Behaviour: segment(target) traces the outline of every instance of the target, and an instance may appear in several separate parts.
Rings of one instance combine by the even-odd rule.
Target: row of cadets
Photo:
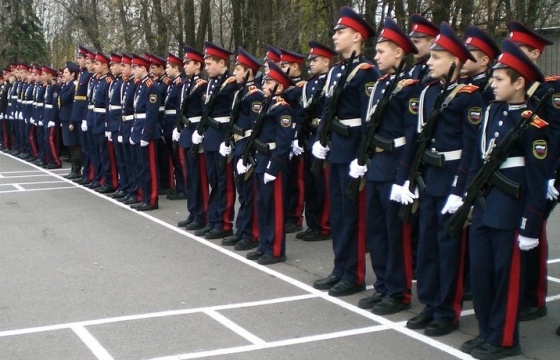
[[[429,71],[427,64],[427,62],[430,56],[430,48],[440,31],[439,27],[431,22],[423,16],[417,14],[413,14],[410,19],[411,25],[411,31],[408,35],[418,51],[414,56],[414,65],[409,72],[409,76],[413,79],[419,80],[422,86],[426,85],[430,80]]]
[[[560,146],[556,140],[549,143],[547,160],[549,166],[547,198],[548,202],[544,212],[541,232],[538,237],[531,239],[529,248],[523,252],[522,286],[519,321],[525,321],[534,320],[547,314],[546,300],[548,280],[547,276],[548,242],[546,225],[549,217],[558,202],[558,167],[560,156]],[[533,93],[534,87],[530,90],[536,98],[541,98],[548,89],[553,88],[553,94],[547,102],[539,115],[549,123],[550,139],[558,139],[560,135],[560,76],[547,76],[538,86]],[[546,46],[552,45],[553,43],[518,21],[511,21],[508,25],[509,32],[508,37],[517,44],[524,54],[528,56],[534,64],[537,64]]]
[[[420,81],[412,79],[404,71],[396,78],[395,70],[408,54],[416,54],[418,50],[393,19],[387,17],[377,42],[375,61],[380,71],[385,74],[376,82],[369,100],[368,121],[371,121],[379,100],[384,97],[388,87],[392,82],[396,82],[380,124],[374,136],[372,156],[369,162],[361,167],[355,159],[350,165],[350,176],[357,178],[363,177],[367,180],[366,191],[367,246],[376,278],[373,295],[359,301],[359,307],[369,309],[377,315],[388,315],[410,308],[412,281],[412,259],[409,227],[399,217],[400,206],[398,191],[393,192],[397,175],[397,171],[405,155],[404,149],[406,144],[414,141],[418,115],[419,97],[421,90]]]
[[[303,157],[293,154],[290,160],[289,170],[287,174],[287,178],[288,188],[286,202],[286,233],[298,232],[302,229],[304,202]],[[303,120],[303,108],[301,102],[303,87],[306,83],[302,78],[302,70],[305,60],[305,56],[301,54],[283,49],[279,49],[280,53],[280,65],[283,71],[287,73],[293,84],[292,86],[285,90],[283,97],[290,105],[292,109],[294,121],[292,125],[296,130],[300,127]]]
[[[349,165],[355,158],[362,135],[362,127],[365,123],[369,98],[374,84],[380,73],[362,54],[362,47],[366,40],[375,35],[375,29],[350,7],[342,7],[340,12],[333,39],[335,50],[341,54],[344,59],[330,70],[325,86],[327,107],[334,87],[343,86],[342,93],[331,133],[331,145],[323,146],[317,140],[312,147],[312,154],[319,159],[327,159],[329,164],[329,187],[330,199],[331,213],[331,228],[334,256],[334,267],[330,275],[314,282],[313,286],[318,289],[328,289],[331,296],[342,296],[354,294],[365,289],[365,254],[366,248],[365,207],[365,193],[360,194],[359,200],[352,200],[344,194],[351,178],[348,172]],[[345,84],[338,84],[340,76],[347,71],[349,75]],[[354,51],[358,55],[352,63],[348,61]],[[324,125],[324,113],[319,128]]]
[[[94,148],[98,156],[100,174],[99,181],[101,186],[96,190],[101,193],[109,193],[114,192],[118,184],[118,176],[113,145],[108,139],[111,133],[107,128],[108,117],[107,114],[110,102],[109,93],[110,86],[114,79],[109,69],[110,58],[101,53],[97,53],[94,62],[95,66],[96,82],[92,92],[93,116],[92,131],[94,142]]]
[[[431,55],[427,64],[430,70],[430,75],[435,81],[424,88],[420,98],[417,131],[421,131],[431,113],[438,94],[442,91],[446,99],[437,118],[431,146],[426,152],[423,163],[424,168],[423,177],[426,187],[419,196],[418,188],[410,192],[407,178],[408,166],[413,156],[414,140],[405,149],[405,161],[401,162],[395,186],[390,197],[406,204],[419,200],[419,235],[417,261],[418,297],[424,308],[419,315],[409,320],[406,326],[412,329],[424,329],[424,333],[429,336],[441,336],[457,329],[462,306],[463,263],[465,254],[465,240],[457,241],[448,234],[444,226],[446,222],[462,203],[461,197],[464,192],[470,164],[474,153],[474,147],[484,105],[483,98],[475,85],[458,84],[460,69],[468,59],[476,61],[468,50],[446,22],[442,22],[439,33],[431,47]],[[457,65],[448,84],[443,82],[453,63]]]
[[[35,160],[38,156],[38,148],[36,140],[36,126],[31,122],[34,98],[34,90],[36,87],[36,76],[34,72],[34,67],[32,67],[28,73],[26,81],[27,86],[23,95],[21,112],[24,120],[24,131],[25,151],[19,155],[20,158],[26,160]]]
[[[0,77],[0,151],[7,151],[11,149],[11,141],[6,112],[8,105],[8,98],[11,86],[11,72],[9,68],[2,69],[2,74]]]
[[[263,89],[264,93],[272,102],[263,120],[262,127],[256,138],[256,149],[255,182],[257,193],[258,232],[259,236],[257,250],[247,253],[247,259],[256,261],[262,265],[267,265],[285,261],[285,224],[287,180],[286,176],[289,168],[289,158],[293,137],[293,112],[290,106],[282,97],[283,92],[293,85],[292,81],[280,67],[272,62],[268,62],[269,71],[264,78]],[[242,163],[238,163],[237,169],[239,174],[243,174],[249,169]],[[277,84],[276,92],[272,93]]]
[[[78,64],[67,61],[63,73],[63,83],[59,100],[59,106],[63,145],[67,147],[69,152],[71,165],[70,173],[64,177],[71,180],[77,179],[81,179],[82,156],[80,142],[80,131],[81,117],[75,116],[74,107],[81,108],[82,113],[85,102],[83,99],[80,104],[76,104],[76,98],[78,91],[80,72],[80,68]]]
[[[224,139],[231,113],[231,108],[238,85],[234,77],[230,77],[228,63],[231,52],[209,42],[204,42],[204,55],[205,67],[209,80],[206,90],[205,104],[214,94],[216,98],[208,117],[208,126],[204,134],[200,134],[196,130],[191,137],[194,144],[202,144],[205,156],[208,180],[211,190],[208,202],[208,222],[205,227],[196,231],[194,235],[203,236],[207,239],[219,239],[233,234],[232,228],[234,215],[235,192],[232,163],[226,164],[225,172],[220,166],[221,156],[219,152],[220,145]]]
[[[160,161],[167,161],[168,181],[170,187],[174,187],[174,191],[170,191],[167,195],[167,199],[174,200],[182,200],[186,199],[185,181],[186,174],[186,170],[183,151],[175,151],[172,139],[173,131],[176,127],[177,120],[180,114],[181,104],[181,93],[184,81],[181,75],[181,69],[183,65],[183,60],[173,54],[169,53],[167,57],[166,68],[166,74],[170,81],[164,100],[165,105],[164,114],[165,116],[162,128],[163,130],[163,146],[165,150],[161,151]],[[165,167],[160,166],[160,171],[164,171]],[[163,150],[159,147],[158,150]]]
[[[121,120],[117,137],[118,142],[122,144],[122,178],[119,184],[122,184],[121,193],[117,192],[112,197],[126,205],[132,205],[141,202],[142,198],[139,189],[138,174],[140,163],[137,150],[134,144],[130,141],[134,120],[134,102],[137,85],[141,80],[133,76],[132,63],[133,56],[129,54],[123,54],[121,62],[123,81],[123,85],[121,89],[121,105],[122,107]]]
[[[23,116],[23,103],[27,87],[28,87],[28,80],[29,66],[25,64],[19,64],[19,71],[20,83],[18,88],[16,104],[16,114],[15,131],[18,148],[23,155],[27,155],[28,153],[25,129],[25,122]]]
[[[20,144],[17,135],[17,119],[18,115],[17,108],[17,103],[19,92],[21,88],[20,73],[19,64],[14,64],[12,72],[14,74],[15,80],[11,88],[11,91],[9,95],[9,102],[7,112],[10,127],[10,131],[12,139],[12,150],[9,154],[16,156],[20,154],[21,152]]]
[[[34,90],[34,102],[32,105],[32,116],[33,120],[31,122],[36,124],[36,133],[35,140],[37,143],[39,151],[39,157],[30,163],[43,167],[48,165],[48,161],[46,155],[46,147],[44,125],[43,121],[44,105],[46,85],[44,81],[43,69],[42,66],[36,66],[33,70],[38,81],[38,83]]]
[[[546,181],[549,175],[548,163],[549,147],[549,127],[547,122],[537,117],[529,125],[511,151],[499,171],[501,175],[520,186],[523,190],[517,198],[508,194],[498,186],[491,186],[484,195],[485,205],[477,201],[474,206],[470,231],[470,268],[474,310],[480,331],[476,337],[462,344],[461,350],[477,359],[500,359],[521,354],[519,339],[519,307],[521,278],[521,251],[532,249],[541,232],[546,198]],[[482,123],[471,169],[473,174],[479,170],[495,146],[499,146],[508,131],[515,127],[522,118],[530,117],[532,113],[527,91],[535,81],[543,83],[544,77],[536,65],[510,39],[504,39],[502,52],[494,69],[492,86],[496,100],[488,106]]]
[[[236,176],[245,176],[237,170],[244,154],[248,138],[251,134],[251,128],[261,110],[264,94],[255,83],[255,75],[263,64],[253,55],[239,47],[233,74],[238,84],[242,84],[248,73],[247,82],[235,94],[233,104],[239,101],[239,114],[232,128],[233,138],[231,140],[234,145],[233,154],[233,164],[236,164]],[[238,251],[251,249],[256,247],[259,236],[258,225],[258,219],[255,178],[253,171],[245,181],[236,181],[239,206],[235,223],[236,229],[234,234],[223,239],[221,245],[232,246]],[[223,154],[229,156],[230,149]],[[225,147],[225,143],[221,148]]]
[[[135,169],[136,179],[141,196],[140,203],[136,203],[130,206],[139,211],[149,211],[159,208],[158,199],[158,179],[157,156],[157,142],[161,135],[159,120],[160,113],[159,109],[161,103],[159,97],[160,92],[156,84],[151,78],[149,73],[150,61],[142,57],[135,55],[132,60],[132,70],[135,78],[141,81],[137,85],[134,97],[134,121],[131,134],[129,140],[136,152],[136,158],[137,168]],[[131,203],[137,199],[130,198]]]
[[[105,127],[105,136],[107,140],[107,146],[109,163],[109,167],[113,183],[98,190],[101,193],[114,193],[110,196],[117,199],[125,195],[122,189],[125,185],[125,180],[122,141],[118,142],[119,129],[121,125],[122,113],[122,94],[123,88],[122,63],[123,55],[111,52],[110,56],[109,69],[113,79],[109,85],[108,94],[108,98],[107,113]]]
[[[309,73],[311,77],[305,84],[302,90],[303,121],[310,121],[308,138],[304,140],[304,144],[299,144],[296,138],[291,149],[295,156],[303,157],[303,176],[304,184],[305,216],[307,229],[296,234],[296,238],[305,241],[317,241],[330,239],[330,211],[328,191],[328,167],[324,168],[319,177],[315,176],[311,170],[313,159],[311,148],[317,137],[317,132],[324,103],[324,94],[323,90],[332,58],[338,54],[330,48],[315,41],[309,41]],[[317,99],[313,100],[318,92]],[[311,103],[317,100],[317,104]]]
[[[88,51],[86,58],[86,66],[91,75],[88,81],[87,92],[87,100],[88,104],[83,117],[81,128],[87,138],[86,143],[87,149],[87,153],[90,159],[91,164],[89,177],[80,183],[91,189],[96,189],[102,186],[101,181],[102,180],[101,167],[96,144],[98,143],[93,133],[94,115],[94,92],[98,79],[96,72],[95,64],[96,52]]]
[[[193,155],[191,151],[192,139],[197,127],[200,122],[208,83],[200,76],[205,64],[203,54],[189,46],[185,46],[184,51],[183,68],[188,79],[184,84],[181,93],[181,122],[179,129],[175,129],[173,137],[179,143],[178,151],[183,151],[186,171],[185,183],[187,199],[187,218],[178,222],[178,226],[184,227],[188,230],[196,231],[204,228],[208,221],[208,209],[209,187],[207,174],[205,154],[201,152]]]
[[[42,66],[43,81],[46,83],[44,103],[43,121],[45,134],[45,147],[47,168],[50,169],[60,168],[62,165],[59,155],[60,133],[59,128],[58,105],[58,98],[61,90],[60,85],[57,81],[58,71],[48,66]]]

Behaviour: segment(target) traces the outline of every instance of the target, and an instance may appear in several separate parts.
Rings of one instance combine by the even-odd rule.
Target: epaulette
[[[364,70],[368,70],[373,68],[374,66],[373,64],[367,63],[361,63],[358,65],[359,69]]]
[[[146,82],[146,86],[149,87],[153,86],[153,80],[151,79],[147,79]]]
[[[535,127],[540,129],[545,127],[549,125],[546,121],[537,116],[536,116],[531,123],[531,125]]]
[[[479,88],[478,86],[474,85],[465,85],[465,86],[461,88],[458,92],[461,93],[472,93],[478,90]]]
[[[134,78],[134,83],[137,84],[141,82],[141,80],[137,78]]]
[[[162,78],[162,82],[166,84],[167,85],[169,85],[171,82],[170,78],[166,76]]]
[[[261,92],[261,91],[257,86],[253,85],[252,85],[248,87],[247,93],[249,94],[258,93],[256,92]]]
[[[398,86],[400,87],[404,87],[408,86],[413,85],[419,82],[419,80],[413,79],[404,79],[400,81],[399,82]]]
[[[180,85],[182,82],[182,80],[180,76],[178,76],[175,80],[174,82],[176,85]]]
[[[298,87],[303,88],[305,86],[306,82],[305,80],[302,80],[298,81],[295,85]]]
[[[289,104],[280,96],[276,98],[276,103],[278,104],[285,105],[289,106]]]
[[[234,76],[230,76],[226,81],[226,83],[232,83],[237,82],[236,78]]]
[[[545,82],[555,82],[559,80],[560,80],[560,76],[548,76],[545,78]]]
[[[113,80],[113,78],[108,76],[105,78],[106,82],[110,84]]]

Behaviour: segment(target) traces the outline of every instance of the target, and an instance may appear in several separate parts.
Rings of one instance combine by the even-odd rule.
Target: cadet
[[[24,160],[31,162],[38,158],[38,148],[36,138],[36,127],[32,120],[33,106],[33,100],[34,90],[36,86],[36,77],[32,67],[27,76],[27,86],[23,95],[23,101],[21,110],[25,125],[25,133],[26,151],[17,156]]]
[[[80,69],[78,65],[72,62],[67,61],[63,73],[63,82],[59,99],[59,115],[61,124],[63,143],[68,149],[70,154],[71,168],[71,172],[64,177],[71,180],[81,178],[81,153],[79,133],[78,127],[82,120],[72,119],[73,108],[75,101],[76,87],[75,83],[78,79]]]
[[[42,66],[36,66],[34,71],[38,80],[35,89],[33,108],[32,112],[34,121],[36,125],[36,135],[39,151],[39,157],[34,161],[30,163],[42,167],[47,165],[46,151],[45,134],[43,122],[44,105],[46,84],[43,78]]]
[[[297,156],[303,155],[304,194],[305,198],[305,218],[308,228],[296,234],[296,238],[306,241],[317,241],[330,239],[330,226],[329,222],[330,210],[328,195],[328,168],[324,168],[320,176],[315,176],[311,170],[312,163],[314,158],[311,153],[316,137],[324,102],[324,95],[323,90],[332,59],[337,53],[328,47],[315,41],[309,41],[309,73],[313,76],[305,84],[302,91],[303,121],[308,123],[309,134],[299,134],[300,128],[292,147],[292,152]],[[297,138],[305,137],[303,144],[299,144]]]
[[[9,68],[3,70],[1,79],[0,96],[0,139],[1,143],[0,146],[0,150],[5,151],[10,149],[10,139],[8,126],[7,119],[7,111],[9,99],[9,94],[11,87],[11,82],[10,80],[11,76]]]
[[[427,64],[427,62],[430,56],[430,47],[433,43],[435,38],[439,33],[439,28],[423,16],[417,14],[413,14],[410,19],[412,26],[409,36],[419,53],[414,54],[414,65],[410,71],[409,74],[412,79],[420,80],[422,87],[430,80],[429,71]]]
[[[264,94],[255,84],[255,76],[262,64],[256,57],[239,47],[233,74],[239,84],[242,84],[248,72],[247,83],[236,93],[233,104],[239,103],[239,112],[232,129],[233,137],[235,144],[233,163],[238,164],[244,154],[248,138],[252,132],[251,128],[261,110]],[[259,236],[258,227],[258,213],[256,207],[257,202],[255,198],[255,180],[253,171],[250,177],[242,181],[237,181],[237,190],[239,205],[236,221],[237,230],[234,235],[222,239],[222,245],[227,246],[235,245],[236,251],[247,250],[256,247]],[[238,173],[237,176],[246,176]]]
[[[423,159],[423,177],[426,187],[422,192],[419,202],[419,235],[417,264],[418,294],[420,302],[425,305],[421,313],[407,322],[407,327],[413,329],[425,329],[424,333],[429,336],[442,336],[456,329],[462,306],[464,242],[452,238],[444,228],[444,224],[462,203],[461,196],[463,194],[476,139],[476,134],[481,118],[484,102],[476,86],[472,85],[458,84],[460,69],[467,59],[476,61],[447,23],[443,22],[440,27],[441,31],[431,48],[431,57],[427,64],[433,79],[440,80],[429,85],[422,92],[419,105],[418,128],[419,133],[431,116],[437,96],[446,96],[437,116],[431,147],[425,153]],[[414,155],[414,140],[405,151],[410,158],[405,159],[397,176],[397,185],[402,184],[400,196],[403,204],[411,204],[418,195],[418,188],[412,193],[407,178],[408,165]],[[448,84],[441,81],[447,77],[452,64],[457,64]]]
[[[325,106],[328,107],[335,86],[343,86],[339,105],[334,114],[330,145],[324,146],[317,140],[313,146],[312,154],[319,159],[327,159],[330,167],[329,178],[330,205],[332,210],[330,222],[333,242],[334,258],[334,268],[328,277],[315,281],[313,286],[318,289],[329,289],[329,295],[340,296],[350,295],[365,289],[365,253],[366,249],[365,216],[365,196],[361,196],[359,202],[346,197],[345,192],[351,178],[348,172],[350,162],[355,158],[362,134],[362,127],[366,120],[368,100],[373,86],[379,75],[378,70],[361,55],[364,42],[376,33],[372,26],[349,7],[342,7],[333,37],[336,52],[340,53],[344,60],[331,69],[327,78],[325,88],[327,97]],[[339,84],[339,78],[344,73],[349,74],[345,84]],[[358,55],[352,63],[348,61],[354,51]],[[319,133],[326,120],[323,114],[319,128]]]
[[[263,67],[265,76],[268,72],[268,62],[271,61],[277,64],[280,64],[281,58],[281,52],[276,48],[269,44],[268,43],[265,56],[263,60],[264,60],[264,67]],[[263,81],[265,80],[260,79]]]
[[[138,173],[138,181],[142,196],[141,203],[130,206],[138,211],[150,211],[159,208],[158,201],[158,188],[157,184],[158,174],[157,162],[156,158],[157,154],[157,141],[160,137],[160,129],[158,121],[160,101],[158,97],[159,92],[156,85],[149,75],[148,70],[151,64],[147,60],[138,56],[134,56],[132,60],[132,66],[134,77],[139,80],[134,97],[134,122],[133,127],[129,141],[136,149],[137,153],[137,157],[136,161],[139,162]]]
[[[235,78],[230,76],[227,66],[231,52],[209,42],[205,42],[205,68],[210,79],[206,92],[206,103],[215,92],[215,101],[208,118],[208,127],[205,133],[200,135],[198,131],[193,132],[192,139],[194,144],[202,143],[206,159],[208,181],[211,188],[208,205],[208,223],[206,227],[195,232],[196,236],[203,236],[207,239],[217,239],[232,235],[232,224],[234,216],[235,192],[232,163],[227,164],[225,170],[219,166],[221,156],[218,151],[225,136],[226,128],[230,118],[233,97],[238,87]]]
[[[492,39],[484,32],[479,28],[475,26],[469,26],[465,33],[465,45],[472,55],[476,60],[476,62],[467,60],[462,69],[462,74],[468,76],[468,82],[478,86],[486,104],[494,100],[493,90],[491,87],[491,79],[490,75],[492,70],[492,65],[494,61],[500,53],[499,49]]]
[[[203,153],[192,154],[190,150],[192,145],[192,136],[200,121],[203,110],[203,98],[206,92],[207,82],[200,77],[204,64],[204,55],[191,47],[185,46],[184,53],[183,68],[188,78],[183,87],[181,94],[181,111],[182,117],[181,121],[182,127],[174,129],[174,139],[178,139],[179,150],[185,154],[184,158],[186,171],[186,187],[188,216],[185,220],[179,221],[178,226],[186,229],[195,231],[204,228],[208,221],[207,216],[209,192],[205,157]]]
[[[60,93],[60,86],[56,79],[58,72],[54,69],[44,65],[42,71],[44,81],[47,85],[45,91],[43,119],[42,118],[45,134],[45,144],[47,164],[47,168],[50,169],[60,168],[62,165],[59,155],[59,145],[60,141],[59,136],[60,133],[58,128],[59,124],[58,111],[58,97]]]
[[[410,308],[412,280],[412,266],[410,234],[404,231],[404,225],[399,217],[400,203],[391,200],[400,200],[392,197],[392,189],[399,186],[394,185],[399,167],[404,158],[404,145],[413,141],[417,123],[420,88],[419,81],[411,79],[403,72],[396,76],[395,71],[408,54],[418,52],[414,45],[393,19],[387,17],[377,42],[375,60],[380,70],[385,73],[377,82],[370,97],[368,121],[372,121],[372,117],[379,101],[386,96],[390,84],[396,82],[390,96],[384,113],[376,116],[381,116],[381,122],[374,136],[374,146],[373,155],[367,166],[360,166],[355,159],[350,166],[350,176],[358,178],[365,175],[367,182],[366,186],[367,246],[376,277],[374,294],[360,301],[359,307],[372,309],[373,314],[388,315]]]
[[[255,142],[256,154],[255,176],[257,189],[257,200],[259,236],[258,247],[256,251],[250,252],[246,255],[247,259],[255,260],[262,265],[268,265],[281,262],[286,260],[285,249],[285,223],[284,216],[286,208],[284,203],[287,186],[286,172],[288,171],[289,156],[294,132],[292,125],[293,121],[292,111],[289,105],[281,96],[286,89],[293,85],[290,79],[280,67],[272,62],[268,62],[269,71],[264,78],[263,91],[271,102],[270,106],[262,119],[262,127],[258,134]],[[237,169],[239,174],[244,174],[249,168],[242,162],[238,162]]]
[[[547,122],[536,117],[524,132],[498,170],[501,175],[522,189],[518,198],[512,196],[497,184],[488,188],[484,195],[485,207],[478,200],[474,206],[470,231],[471,277],[474,310],[479,324],[479,335],[461,346],[462,351],[470,354],[477,359],[499,359],[520,354],[518,308],[521,268],[520,251],[530,250],[538,243],[544,211],[546,192],[546,181],[549,175],[547,161],[549,138]],[[492,86],[497,101],[488,105],[480,131],[481,139],[477,146],[471,172],[476,174],[495,147],[499,147],[508,131],[533,114],[527,104],[528,97],[526,92],[534,81],[542,82],[544,78],[536,65],[510,40],[506,38],[503,42],[503,52],[494,68]]]
[[[87,97],[88,105],[82,121],[81,130],[86,133],[87,139],[88,152],[90,159],[90,176],[87,181],[79,182],[89,188],[94,189],[102,186],[100,182],[102,178],[101,167],[97,146],[96,147],[97,142],[93,133],[94,111],[93,95],[98,79],[95,68],[95,63],[96,55],[93,51],[88,51],[86,62],[86,66],[91,75],[88,83],[87,92]]]
[[[124,172],[123,152],[122,141],[118,142],[118,137],[122,114],[122,95],[123,89],[122,64],[122,54],[111,53],[109,66],[113,81],[109,84],[107,114],[106,118],[105,131],[107,142],[108,157],[110,165],[111,176],[115,187],[107,186],[105,190],[99,189],[99,193],[108,193],[114,191],[110,196],[117,199],[125,197],[125,193],[122,189],[126,186]]]

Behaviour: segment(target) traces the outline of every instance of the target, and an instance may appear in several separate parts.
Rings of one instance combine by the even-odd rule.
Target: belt
[[[159,109],[160,112],[162,112],[166,109],[165,108],[164,106],[160,106]]]
[[[433,166],[442,168],[445,167],[447,161],[452,161],[460,159],[463,150],[457,150],[445,152],[439,152],[434,149],[432,150],[426,150],[423,156],[423,161],[428,164]]]
[[[36,103],[36,107],[42,107],[45,105],[42,103]]]
[[[318,118],[313,118],[310,123],[310,126],[314,129],[318,128],[320,121],[320,119]]]
[[[508,158],[500,165],[500,169],[506,169],[516,167],[521,167],[525,166],[525,158],[521,156],[519,157],[512,157]]]
[[[243,134],[234,134],[234,136],[233,137],[236,142],[242,139],[246,138],[250,136],[252,132],[252,129],[250,129],[246,131],[245,130]],[[275,148],[276,144],[274,143],[273,143]]]
[[[255,142],[255,147],[257,150],[258,151],[263,153],[266,154],[271,150],[275,149],[276,147],[276,143],[274,142],[269,143],[265,143],[257,139]]]
[[[229,116],[225,116],[223,117],[211,118],[215,121],[219,123],[228,123],[230,119],[230,117]]]
[[[196,117],[192,117],[188,118],[189,122],[192,123],[199,123],[201,120],[202,116],[198,116]]]
[[[87,97],[85,96],[80,96],[76,95],[75,97],[74,95],[74,100],[77,101],[83,101],[87,100]]]
[[[134,115],[124,115],[126,116],[122,116],[122,120],[123,122],[127,121],[134,120]]]
[[[23,104],[27,105],[32,104],[33,104],[33,103],[32,99],[31,101],[23,101]]]
[[[355,127],[360,126],[362,125],[362,121],[361,118],[354,118],[350,119],[339,119],[338,121],[344,125],[351,127]]]
[[[120,105],[109,105],[109,111],[116,110],[121,110],[122,108],[122,106]]]
[[[106,113],[106,108],[94,108],[93,111],[95,113]]]
[[[94,105],[89,104],[87,108],[89,109],[87,110],[93,110],[94,109]]]
[[[53,105],[51,104],[46,104],[43,106],[47,109],[52,109],[53,107]]]
[[[438,154],[443,155],[445,156],[445,160],[447,161],[451,161],[458,160],[461,158],[462,150],[460,149],[458,150],[451,151],[445,152],[438,152]]]
[[[175,115],[177,114],[177,110],[175,109],[171,109],[169,110],[165,110],[165,114],[168,115]]]
[[[137,119],[145,119],[146,117],[146,113],[140,113],[138,114],[134,114],[134,118]]]
[[[18,98],[17,94],[16,96],[11,96],[12,101],[13,100],[17,100]]]
[[[388,151],[391,152],[395,149],[404,146],[406,143],[406,137],[401,137],[393,139],[386,139],[376,133],[373,138],[373,145],[375,145],[375,152],[380,153],[384,151]]]

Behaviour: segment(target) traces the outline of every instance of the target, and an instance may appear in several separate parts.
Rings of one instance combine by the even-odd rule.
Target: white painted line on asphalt
[[[547,278],[550,282],[551,281],[555,283],[559,283],[560,285],[560,279],[550,276],[547,276]]]
[[[108,352],[88,330],[81,326],[72,326],[71,328],[76,334],[99,360],[115,360]]]
[[[373,326],[364,328],[348,330],[330,333],[277,341],[267,342],[262,345],[250,345],[206,351],[167,356],[150,359],[151,360],[179,360],[194,359],[215,356],[226,355],[273,348],[327,340],[376,332],[390,329],[390,326],[382,325]]]
[[[546,298],[546,302],[551,302],[553,301],[560,300],[560,294],[554,296],[550,296]]]
[[[24,175],[2,176],[2,178],[7,179],[27,178],[40,177],[46,177],[52,175],[50,174],[33,174],[29,175]]]
[[[4,177],[1,173],[0,175],[0,179],[4,178]]]
[[[19,184],[14,184],[16,183],[12,184],[10,184],[14,187],[19,191],[25,191],[25,188]]]
[[[43,188],[33,189],[13,190],[4,191],[0,191],[0,194],[9,193],[31,192],[42,191],[56,190],[67,189],[76,189],[76,187],[72,186],[62,186],[60,187]]]
[[[266,342],[262,339],[247,330],[234,322],[223,315],[213,310],[208,310],[203,312],[223,325],[240,336],[244,338],[248,341],[255,345],[264,345]]]
[[[556,259],[550,259],[546,262],[549,264],[560,263],[560,258]]]

